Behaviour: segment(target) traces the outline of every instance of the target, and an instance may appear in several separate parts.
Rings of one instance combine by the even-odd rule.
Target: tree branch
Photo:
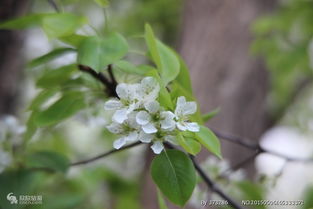
[[[115,90],[116,88],[116,84],[113,83],[108,80],[103,74],[99,72],[99,73],[94,70],[91,68],[87,66],[83,65],[78,65],[79,70],[83,72],[85,72],[89,74],[94,78],[102,83],[106,88],[106,92],[109,96],[114,97],[118,97]]]
[[[115,153],[131,148],[139,145],[143,143],[139,142],[135,142],[131,144],[125,146],[119,149],[113,149],[109,151],[94,157],[84,160],[72,163],[71,162],[71,166],[75,166],[87,164],[89,163],[97,160],[108,156]]]
[[[47,0],[49,4],[53,7],[56,12],[60,12],[60,9],[54,0]]]

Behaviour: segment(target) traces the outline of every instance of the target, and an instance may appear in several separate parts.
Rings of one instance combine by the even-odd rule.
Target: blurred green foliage
[[[289,0],[287,1],[280,1],[280,4],[273,14],[262,17],[253,24],[253,31],[256,36],[256,39],[251,47],[253,51],[264,56],[268,67],[270,69],[271,87],[271,93],[269,97],[269,104],[274,114],[279,115],[287,106],[293,102],[292,100],[297,90],[303,86],[308,82],[312,80],[312,53],[310,47],[313,35],[312,19],[313,19],[313,0]]]

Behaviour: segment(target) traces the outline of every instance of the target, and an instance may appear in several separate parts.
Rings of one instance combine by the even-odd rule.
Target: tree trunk
[[[217,107],[221,109],[220,113],[208,123],[209,127],[228,133],[230,133],[256,140],[262,135],[268,126],[269,120],[266,110],[266,96],[268,88],[268,78],[266,70],[262,61],[250,54],[249,50],[251,42],[253,39],[250,30],[252,22],[259,16],[273,8],[275,1],[269,0],[187,0],[184,13],[180,51],[191,71],[191,76],[194,86],[194,90],[200,103],[201,109],[204,113],[210,111]],[[252,155],[251,151],[233,144],[223,143],[223,154],[224,158],[230,160],[232,165]]]
[[[21,75],[21,71],[23,67],[23,60],[21,57],[21,49],[23,42],[23,33],[19,31],[0,30],[0,47],[1,45],[0,54],[0,115],[5,114],[11,114],[15,112],[17,102],[18,86],[19,80]],[[0,11],[0,22],[10,19],[19,15],[25,12],[28,7],[28,0],[1,0]]]

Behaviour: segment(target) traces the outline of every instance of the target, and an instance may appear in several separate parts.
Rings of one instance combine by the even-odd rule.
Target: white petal
[[[136,131],[132,131],[134,132],[129,133],[125,138],[127,142],[133,142],[137,140],[138,138],[138,133]]]
[[[119,98],[124,99],[128,98],[128,85],[124,83],[120,83],[122,84],[117,85],[116,90],[116,92],[119,97]]]
[[[126,108],[122,108],[124,109],[117,110],[114,114],[112,118],[113,120],[114,121],[118,123],[123,123],[127,118],[127,110]]]
[[[161,128],[166,130],[168,129],[173,130],[175,127],[175,123],[174,119],[173,119],[175,115],[172,112],[168,111],[164,111],[162,112],[161,113],[161,117],[162,119],[160,123],[161,123]]]
[[[183,110],[186,103],[186,100],[184,96],[179,96],[181,97],[178,97],[176,105],[175,114],[177,116],[181,115],[183,114]]]
[[[188,102],[183,106],[183,110],[182,114],[184,115],[188,115],[193,114],[195,113],[197,109],[197,105],[196,102]]]
[[[178,129],[183,130],[181,131],[186,131],[187,129],[187,128],[184,122],[177,122],[176,124]]]
[[[111,124],[106,127],[110,132],[115,134],[119,134],[123,133],[124,129],[122,125],[118,123],[113,123]]]
[[[139,140],[144,143],[150,143],[154,137],[154,134],[147,134],[143,132],[140,132],[139,136]]]
[[[145,77],[141,82],[140,86],[142,93],[141,91],[142,96],[143,94],[144,100],[148,101],[155,100],[158,96],[158,92],[159,94],[160,87],[157,81],[152,77]]]
[[[150,114],[145,111],[141,111],[137,113],[136,118],[136,122],[141,125],[145,125],[149,123],[151,121],[151,117]]]
[[[125,137],[121,137],[123,138],[120,138],[114,141],[113,146],[115,149],[119,149],[126,144],[126,140]]]
[[[161,143],[163,142],[158,141],[154,142],[154,143],[151,147],[151,148],[155,154],[160,154],[164,148],[163,144]]]
[[[115,99],[110,99],[112,100],[107,101],[104,106],[104,109],[107,110],[114,110],[119,109],[123,106],[121,102],[120,101]]]
[[[144,105],[146,110],[150,113],[155,113],[160,109],[160,105],[159,102],[155,101],[150,101],[152,102],[149,102]]]
[[[200,127],[199,126],[198,124],[194,122],[189,122],[191,123],[186,122],[185,124],[186,124],[187,131],[188,130],[192,132],[199,132]]]
[[[145,133],[149,134],[158,132],[157,131],[157,130],[153,123],[149,123],[147,124],[143,126],[142,125],[142,129]]]

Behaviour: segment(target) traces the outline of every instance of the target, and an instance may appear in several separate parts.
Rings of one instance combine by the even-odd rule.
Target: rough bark
[[[23,32],[19,31],[0,30],[0,91],[0,115],[5,114],[11,114],[15,112],[17,102],[18,88],[19,87],[18,82],[21,76],[21,71],[23,67],[23,60],[21,56],[21,49],[23,42]],[[0,22],[7,20],[22,14],[27,10],[29,4],[29,0],[1,0],[0,9]]]

